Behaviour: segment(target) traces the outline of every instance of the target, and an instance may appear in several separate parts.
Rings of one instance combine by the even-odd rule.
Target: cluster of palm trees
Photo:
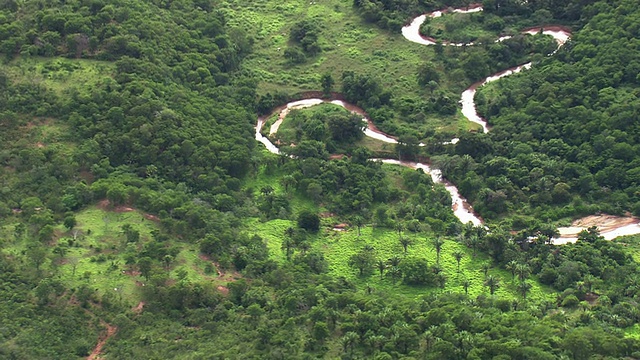
[[[512,273],[512,280],[515,281],[517,276],[518,283],[517,286],[518,291],[522,296],[526,300],[527,295],[531,289],[532,285],[526,281],[531,272],[531,270],[527,264],[521,263],[513,260],[506,264],[506,269]]]

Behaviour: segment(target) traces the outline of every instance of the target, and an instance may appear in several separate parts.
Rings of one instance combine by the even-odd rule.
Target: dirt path
[[[142,301],[140,301],[137,306],[131,309],[136,313],[138,313],[142,312],[144,307],[146,303]]]
[[[89,360],[97,360],[101,358],[100,356],[103,348],[106,343],[111,337],[115,335],[117,331],[117,327],[109,324],[101,320],[101,324],[106,327],[106,332],[101,335],[98,342],[91,353],[86,359]]]

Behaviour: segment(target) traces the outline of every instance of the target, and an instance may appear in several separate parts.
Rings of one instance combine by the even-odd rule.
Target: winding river
[[[310,98],[291,102],[274,110],[271,114],[258,118],[255,135],[257,141],[265,145],[269,152],[280,154],[279,148],[261,133],[266,121],[271,115],[278,113],[278,120],[269,128],[269,135],[275,134],[286,116],[291,110],[310,107],[324,103],[332,103],[360,115],[367,124],[364,132],[366,136],[384,142],[394,144],[398,142],[397,138],[378,130],[362,109],[352,104],[339,100],[328,100],[317,98]],[[463,223],[471,222],[473,225],[480,226],[484,224],[482,220],[473,210],[472,206],[459,193],[458,189],[452,184],[443,179],[439,170],[431,168],[429,164],[391,159],[376,159],[371,160],[408,167],[414,169],[420,169],[431,176],[434,182],[444,184],[452,199],[452,208],[456,217]],[[485,133],[490,130],[486,122],[477,112],[474,99],[477,88],[488,83],[531,67],[531,62],[501,71],[473,84],[461,94],[462,113],[468,120],[481,125]],[[402,35],[409,41],[422,45],[436,45],[435,39],[422,36],[419,32],[420,26],[428,17],[435,18],[446,12],[469,13],[483,11],[482,6],[476,5],[468,8],[436,11],[416,17],[410,24],[402,28]],[[606,228],[600,233],[605,239],[610,240],[618,236],[640,234],[640,223],[634,217],[621,218],[620,224]],[[542,28],[532,28],[524,30],[523,34],[536,34],[541,31],[545,34],[553,37],[560,48],[570,37],[571,33],[561,27],[553,26]],[[589,226],[578,222],[575,226],[558,228],[561,236],[553,242],[559,245],[577,241],[577,234]],[[443,42],[445,46],[464,46],[473,44],[463,44]],[[504,41],[510,37],[504,36],[495,41]],[[453,139],[447,143],[455,144],[459,139]]]

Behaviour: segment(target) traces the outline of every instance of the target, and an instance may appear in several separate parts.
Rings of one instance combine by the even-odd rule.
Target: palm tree
[[[295,187],[296,183],[297,185],[297,180],[291,175],[284,175],[280,180],[280,184],[285,188],[285,192],[289,192],[289,188],[291,187]]]
[[[348,348],[350,353],[356,344],[359,338],[357,333],[355,332],[348,332],[342,337],[341,342],[343,346],[343,350],[346,351]]]
[[[440,262],[440,255],[444,241],[439,237],[437,237],[433,240],[433,244],[436,251],[437,257],[437,264],[441,263]]]
[[[515,270],[521,282],[525,281],[528,276],[530,272],[528,265],[524,264],[518,264]]]
[[[387,266],[384,260],[380,259],[379,258],[376,264],[377,268],[379,271],[381,280],[383,279],[383,275],[384,271],[387,267]]]
[[[407,252],[408,246],[412,244],[412,240],[406,237],[400,236],[400,238],[399,240],[404,250],[404,253],[406,256]]]
[[[295,246],[295,244],[292,238],[285,238],[282,243],[281,247],[284,252],[285,252],[287,260],[289,260],[293,249]]]
[[[455,259],[457,263],[457,271],[460,272],[460,264],[462,257],[463,259],[464,254],[462,251],[458,250],[456,250],[453,254],[453,256]]]
[[[526,300],[526,297],[529,291],[531,290],[532,286],[531,284],[525,281],[523,281],[518,284],[517,288],[523,298],[523,300]]]
[[[293,237],[295,233],[295,229],[292,227],[288,227],[284,232],[287,237],[292,238],[294,238]]]
[[[470,235],[472,236],[467,237],[465,242],[468,247],[472,248],[473,251],[472,256],[475,258],[477,251],[478,245],[480,244],[480,240],[478,236],[474,235]]]
[[[488,287],[491,295],[494,295],[495,291],[499,288],[500,284],[499,278],[495,276],[491,275],[489,275],[485,280],[484,285]]]
[[[393,284],[395,284],[402,274],[401,271],[398,266],[394,266],[389,269],[388,273],[391,275]]]
[[[361,236],[361,227],[364,226],[364,219],[360,216],[355,216],[353,220],[354,225],[357,227],[358,237]]]
[[[481,266],[482,269],[485,277],[486,277],[488,272],[491,267],[490,263],[488,262],[484,262]]]
[[[399,236],[402,236],[402,231],[403,231],[405,227],[403,222],[399,221],[397,221],[395,225],[396,231],[397,231]]]
[[[595,283],[598,279],[592,275],[590,274],[588,274],[583,277],[583,280],[584,284],[586,291],[586,292],[590,293],[593,291],[593,287]]]
[[[468,278],[464,278],[462,282],[462,285],[466,295],[468,295],[468,290],[471,285],[471,281]]]
[[[372,335],[367,338],[367,342],[371,347],[377,351],[382,351],[382,348],[387,338],[382,335]]]
[[[391,267],[397,267],[401,261],[402,260],[399,256],[395,255],[393,256],[387,260],[388,265]]]
[[[261,187],[260,192],[265,196],[272,194],[274,190],[272,186],[268,185]]]
[[[512,274],[512,280],[515,279],[516,271],[517,266],[519,265],[517,261],[513,260],[511,260],[506,264],[506,268],[508,271],[509,269]]]
[[[311,249],[311,245],[310,242],[305,240],[300,242],[297,247],[301,251],[302,255],[305,255],[307,251]]]

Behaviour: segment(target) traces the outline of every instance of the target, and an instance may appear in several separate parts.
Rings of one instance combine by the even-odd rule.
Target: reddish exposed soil
[[[227,296],[229,292],[229,289],[227,287],[220,285],[218,287],[217,285],[217,290],[221,292],[223,295]]]
[[[129,276],[138,276],[142,273],[141,272],[136,270],[130,269],[122,271],[124,272],[122,273]]]
[[[108,339],[115,335],[117,331],[117,327],[104,322],[100,322],[106,327],[106,332],[101,335],[98,342],[91,353],[86,359],[89,360],[96,360],[100,359],[100,357],[102,350]]]
[[[137,306],[131,309],[136,313],[140,313],[142,312],[146,302],[140,301]]]
[[[98,208],[105,211],[112,211],[117,213],[132,212],[136,211],[136,209],[131,207],[122,205],[113,207],[108,199],[104,199],[97,203]],[[159,217],[155,215],[149,214],[144,212],[143,215],[147,220],[156,221],[160,221]]]

